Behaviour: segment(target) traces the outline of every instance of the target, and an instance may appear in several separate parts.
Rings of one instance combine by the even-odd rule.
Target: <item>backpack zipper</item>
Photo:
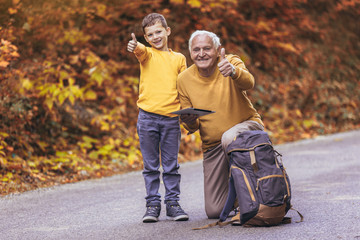
[[[280,177],[284,178],[287,190],[288,195],[290,198],[291,193],[290,195],[290,191],[288,181],[287,181],[285,172],[283,170],[283,175],[270,175],[257,179],[257,184],[256,191],[258,191],[259,187],[260,180],[261,182],[262,180],[271,178],[276,177]]]
[[[263,143],[259,144],[254,146],[254,147],[246,149],[246,148],[243,149],[239,148],[230,150],[227,154],[228,154],[234,151],[252,151],[256,149],[254,148],[264,145],[271,145],[269,146],[273,147],[272,144],[268,143]]]
[[[283,174],[287,189],[288,195],[289,198],[291,195],[290,191],[289,184],[286,177],[286,173],[284,169],[281,170],[283,170]]]
[[[259,185],[260,181],[271,178],[278,177],[282,177],[282,178],[285,176],[281,175],[267,175],[269,176],[262,177],[257,179],[257,184],[256,191],[258,191],[259,187]]]

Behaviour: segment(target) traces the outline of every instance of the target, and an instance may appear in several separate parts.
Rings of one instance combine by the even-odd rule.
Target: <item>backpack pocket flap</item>
[[[268,206],[278,206],[283,204],[289,194],[285,176],[283,175],[269,175],[264,177],[258,178],[257,183],[256,190],[258,194],[258,195],[261,199],[260,202]]]

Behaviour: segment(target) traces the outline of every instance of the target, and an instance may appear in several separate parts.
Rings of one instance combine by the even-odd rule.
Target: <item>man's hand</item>
[[[223,47],[221,50],[220,59],[220,63],[219,61],[218,66],[219,70],[224,77],[228,77],[229,76],[233,77],[233,74],[235,70],[235,67],[229,62],[225,56],[225,50]]]
[[[127,46],[127,50],[130,52],[133,52],[137,46],[138,42],[137,44],[137,40],[136,37],[134,33],[131,33],[132,40],[130,40]]]
[[[189,125],[194,125],[196,122],[197,117],[198,119],[198,115],[194,114],[181,114],[180,117],[181,121]]]

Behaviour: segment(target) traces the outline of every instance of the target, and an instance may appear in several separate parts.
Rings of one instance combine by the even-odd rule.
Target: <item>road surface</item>
[[[198,231],[192,229],[215,221],[207,219],[204,210],[202,160],[181,164],[181,205],[191,218],[186,222],[177,222],[167,221],[164,206],[158,223],[145,223],[140,222],[145,211],[144,184],[140,171],[96,180],[91,180],[32,191],[0,198],[0,239],[8,240],[19,239],[124,239],[197,239],[297,239],[360,239],[360,130],[331,135],[275,146],[277,150],[283,154],[283,161],[291,180],[292,188],[292,205],[305,216],[304,222],[270,227],[247,228],[229,225],[221,228],[217,227]],[[287,214],[296,221],[300,219],[294,211]],[[164,186],[161,184],[161,194],[164,195]]]

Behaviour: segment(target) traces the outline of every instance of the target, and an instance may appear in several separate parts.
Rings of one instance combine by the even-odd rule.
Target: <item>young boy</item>
[[[179,165],[177,159],[179,149],[181,133],[179,122],[179,118],[170,112],[179,110],[180,106],[176,84],[178,74],[186,69],[186,61],[185,56],[180,53],[175,52],[168,48],[168,37],[172,30],[168,27],[165,19],[161,14],[151,13],[144,18],[142,24],[145,39],[152,47],[146,47],[137,41],[133,32],[131,35],[133,39],[128,42],[127,50],[134,53],[140,64],[141,75],[140,73],[139,96],[137,103],[139,110],[137,126],[137,130],[140,142],[140,149],[142,153],[144,166],[143,175],[145,181],[146,195],[146,212],[143,218],[143,222],[157,222],[161,209],[161,195],[159,194],[160,176],[159,168],[160,166],[160,154],[163,171],[162,177],[165,187],[165,201],[167,218],[176,221],[184,221],[188,220],[188,216],[179,205],[180,183]]]

